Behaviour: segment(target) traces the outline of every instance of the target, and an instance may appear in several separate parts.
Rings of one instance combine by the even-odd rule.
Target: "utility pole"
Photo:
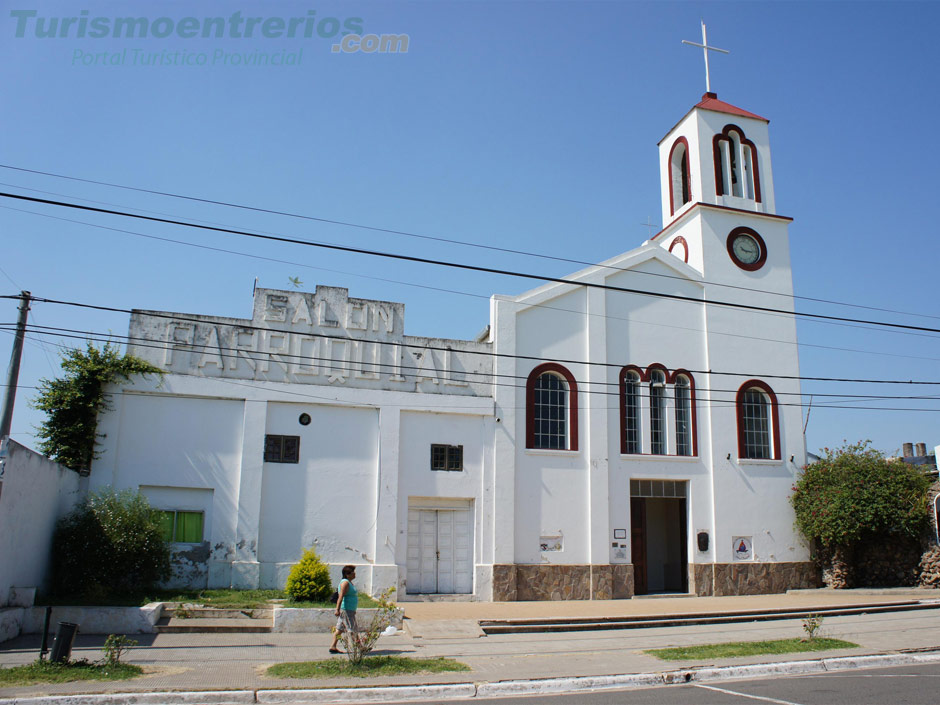
[[[2,417],[0,421],[0,493],[2,493],[3,472],[8,450],[9,437],[12,423],[12,418],[18,381],[18,377],[31,295],[29,291],[22,291],[17,325],[7,377]]]

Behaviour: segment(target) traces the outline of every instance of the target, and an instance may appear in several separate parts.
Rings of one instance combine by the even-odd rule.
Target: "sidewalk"
[[[664,662],[642,653],[643,649],[692,644],[785,638],[803,635],[799,619],[715,625],[699,625],[590,632],[482,635],[476,620],[484,619],[666,615],[776,609],[787,610],[940,599],[940,590],[916,590],[800,591],[784,595],[708,598],[677,597],[589,602],[478,603],[466,602],[405,602],[406,630],[392,637],[381,637],[375,653],[423,657],[448,656],[471,666],[470,672],[358,679],[274,679],[263,674],[267,666],[277,662],[328,659],[329,634],[167,634],[134,636],[140,642],[127,659],[146,668],[146,676],[129,681],[53,684],[0,689],[0,699],[87,693],[138,693],[177,691],[244,691],[219,697],[225,702],[263,702],[259,691],[439,684],[474,684],[547,679],[643,675],[662,681],[661,673],[706,666],[720,667],[805,661],[817,663],[824,658],[898,653],[915,649],[940,652],[940,605],[924,610],[826,618],[823,627],[824,634],[858,643],[860,648],[826,652],[728,659],[712,662]],[[32,662],[38,655],[40,637],[27,635],[0,645],[0,664],[5,667]],[[104,636],[78,634],[72,658],[100,659]],[[207,702],[212,699],[205,693],[183,702]],[[295,697],[281,692],[281,699]]]

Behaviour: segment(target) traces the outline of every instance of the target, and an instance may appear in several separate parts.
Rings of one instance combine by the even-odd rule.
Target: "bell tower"
[[[767,119],[718,99],[717,94],[709,92],[675,125],[659,143],[663,224],[666,228],[694,203],[721,206],[765,214],[775,214],[775,207]]]

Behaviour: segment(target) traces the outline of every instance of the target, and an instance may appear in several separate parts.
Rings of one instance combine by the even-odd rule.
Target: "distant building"
[[[130,351],[167,371],[163,382],[140,381],[116,391],[114,407],[101,418],[102,454],[92,467],[90,485],[139,488],[164,514],[167,535],[174,539],[178,582],[201,586],[282,587],[290,567],[311,544],[334,567],[353,562],[366,591],[397,586],[399,599],[418,594],[457,594],[480,600],[608,599],[644,593],[749,594],[815,586],[816,572],[796,531],[788,496],[806,457],[802,433],[796,329],[793,316],[765,313],[760,307],[793,310],[787,217],[776,213],[767,120],[706,94],[658,143],[664,229],[638,248],[520,295],[492,297],[488,332],[472,342],[407,336],[403,304],[351,298],[346,289],[319,287],[313,292],[257,289],[250,319],[135,310],[130,320]]]

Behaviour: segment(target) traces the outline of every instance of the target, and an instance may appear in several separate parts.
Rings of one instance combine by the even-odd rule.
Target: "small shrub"
[[[384,629],[390,625],[395,613],[397,606],[390,598],[395,591],[395,587],[390,587],[376,598],[378,606],[369,624],[364,627],[360,625],[358,632],[353,632],[348,623],[341,635],[346,654],[350,664],[355,665],[360,665],[367,654],[371,652]]]
[[[58,594],[91,594],[103,600],[109,595],[148,590],[157,582],[170,576],[170,554],[154,512],[143,495],[127,490],[120,492],[108,488],[90,496],[68,515],[58,522],[52,545],[53,590]]]
[[[103,648],[105,655],[105,664],[111,666],[120,665],[122,656],[126,655],[131,649],[138,644],[138,640],[130,639],[125,635],[118,635],[112,634],[107,637]]]
[[[327,601],[333,591],[328,569],[321,561],[315,550],[311,548],[304,550],[301,560],[292,568],[286,582],[285,590],[291,600],[308,602]]]
[[[822,626],[823,620],[823,615],[811,614],[802,620],[802,626],[806,636],[803,640],[812,640],[816,639]]]

